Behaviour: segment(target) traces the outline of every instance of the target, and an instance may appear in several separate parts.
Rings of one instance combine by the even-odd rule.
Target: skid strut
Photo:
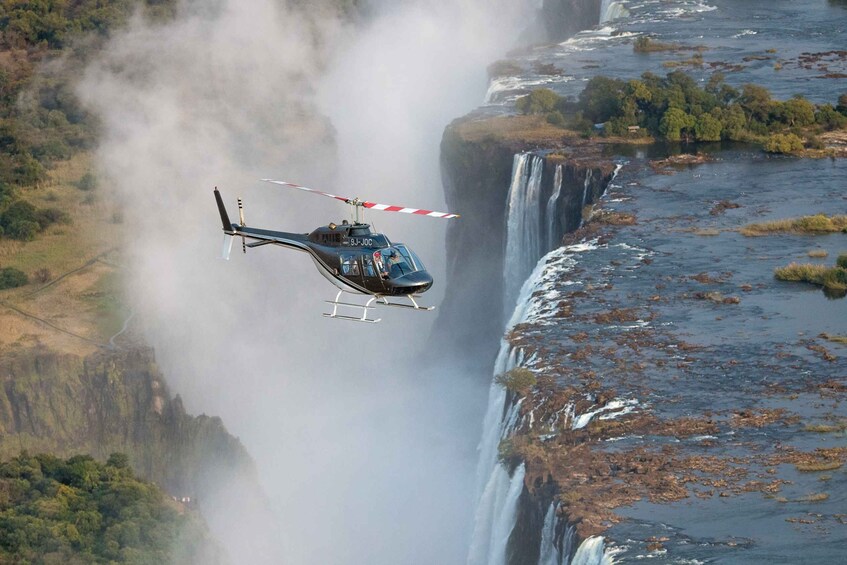
[[[417,303],[415,299],[415,295],[410,294],[404,296],[408,298],[411,304],[406,304],[394,302],[390,302],[384,297],[379,297],[379,303],[384,306],[389,306],[394,307],[405,308],[422,311],[431,311],[436,308],[433,306],[421,306]]]
[[[371,297],[365,305],[342,302],[338,301],[344,291],[339,290],[334,300],[324,301],[333,306],[331,313],[323,313],[322,316],[330,318],[369,323],[377,323],[381,321],[381,318],[372,319],[367,317],[368,311],[374,308],[373,303],[377,300],[376,296]],[[361,309],[361,317],[338,314],[339,306],[349,308],[354,310]]]

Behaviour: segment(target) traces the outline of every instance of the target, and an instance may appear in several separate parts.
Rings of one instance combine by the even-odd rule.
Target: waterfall
[[[467,561],[468,565],[483,565],[504,564],[508,538],[515,524],[515,510],[518,499],[523,489],[524,466],[517,467],[510,479],[507,471],[498,460],[500,441],[510,436],[518,420],[523,398],[518,399],[506,410],[507,394],[505,388],[493,381],[489,391],[489,403],[483,425],[483,435],[478,449],[480,453],[477,469],[477,501],[472,538]],[[533,307],[532,294],[550,273],[550,264],[546,260],[557,252],[552,252],[539,261],[532,273],[522,286],[512,315],[506,327],[506,331],[533,316],[538,311]],[[531,361],[527,361],[522,350],[514,348],[503,338],[495,363],[494,376]],[[516,157],[515,168],[520,165]]]
[[[629,12],[622,2],[615,0],[602,0],[600,11],[600,25],[619,18],[628,17]]]
[[[556,503],[554,500],[546,513],[542,531],[541,550],[538,565],[561,565],[562,560],[555,543],[555,533],[557,520],[556,515]]]
[[[593,172],[590,168],[586,173],[586,176],[584,180],[584,185],[582,201],[580,213],[580,221],[579,228],[583,225],[587,218],[584,216],[586,204],[587,204],[590,185],[593,176]]]
[[[543,319],[554,314],[559,292],[558,277],[562,271],[572,268],[576,263],[574,255],[595,248],[595,242],[558,248],[558,211],[564,183],[564,171],[561,164],[556,166],[550,197],[542,203],[542,177],[545,158],[529,153],[514,154],[506,211],[506,239],[503,271],[505,312],[512,312],[505,328],[504,335],[519,323]],[[525,466],[521,464],[511,472],[498,460],[501,442],[511,436],[519,422],[524,398],[516,398],[494,380],[489,389],[488,407],[484,419],[477,468],[474,522],[467,561],[468,565],[505,565],[509,540],[516,524],[518,502],[524,490]],[[565,565],[577,534],[572,526],[557,529],[558,521],[553,504],[545,517],[540,565]],[[535,355],[526,359],[522,349],[515,348],[504,338],[501,342],[494,369],[494,377],[519,366],[532,369]],[[584,182],[582,200],[583,208],[588,201],[593,173],[588,169]],[[589,559],[596,548],[594,543],[580,546],[582,559]],[[599,550],[601,558],[604,550],[601,537]]]
[[[540,200],[542,175],[544,164],[543,157],[527,154],[518,154],[514,156],[512,178],[508,192],[506,250],[504,257],[504,274],[505,288],[504,297],[506,312],[510,309],[521,286],[543,252],[541,238],[541,215]]]
[[[579,547],[569,565],[613,565],[614,561],[611,555],[606,553],[604,539],[599,536],[592,536],[583,541]]]
[[[546,250],[550,250],[557,245],[556,236],[556,223],[554,219],[559,198],[561,193],[563,176],[562,165],[558,164],[555,169],[553,185],[555,190],[547,202],[546,213],[547,231]],[[567,226],[565,226],[565,232],[567,232]]]

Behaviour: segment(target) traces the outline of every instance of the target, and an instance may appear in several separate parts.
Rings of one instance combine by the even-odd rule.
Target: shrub
[[[0,289],[5,289],[21,287],[28,283],[28,277],[24,272],[12,267],[7,267],[0,270]]]
[[[528,95],[518,99],[516,103],[516,108],[524,114],[545,114],[554,111],[561,99],[556,93],[549,89],[543,88],[534,90]]]
[[[836,261],[836,266],[837,266],[843,269],[847,269],[847,254],[839,254],[839,255]]]
[[[65,212],[56,208],[47,208],[45,209],[39,209],[35,214],[35,219],[41,227],[41,230],[45,229],[54,223],[71,224],[71,217]]]
[[[775,277],[780,280],[792,282],[809,282],[818,284],[822,284],[824,273],[829,269],[823,265],[804,264],[792,263],[787,266],[775,270]]]
[[[562,113],[558,111],[554,111],[547,114],[547,122],[558,127],[565,127],[565,119]]]
[[[35,281],[41,284],[47,283],[52,279],[52,275],[51,271],[47,268],[40,268],[35,271],[33,275]]]
[[[811,216],[807,216],[800,218],[796,221],[796,228],[805,232],[829,232],[834,230],[834,226],[832,220],[828,217],[822,214],[818,214]]]
[[[495,382],[511,392],[521,394],[526,394],[530,389],[536,385],[537,381],[534,373],[528,369],[521,367],[517,367],[509,371],[496,377]]]
[[[806,139],[805,147],[809,149],[821,150],[826,148],[824,142],[820,138],[815,135],[811,135]]]
[[[81,178],[76,184],[77,188],[81,190],[86,191],[93,190],[97,185],[97,178],[91,173],[89,172],[84,175]]]
[[[800,151],[804,148],[802,140],[797,135],[790,133],[786,134],[776,133],[770,135],[767,139],[764,146],[765,151],[770,153],[781,154],[790,153]]]
[[[30,241],[34,240],[41,227],[38,222],[26,220],[18,220],[6,226],[5,233],[9,238],[25,241]]]
[[[822,283],[824,287],[833,290],[847,290],[847,269],[836,267],[826,271],[822,278]]]

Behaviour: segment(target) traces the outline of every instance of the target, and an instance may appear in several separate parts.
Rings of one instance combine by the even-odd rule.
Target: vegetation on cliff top
[[[83,454],[64,460],[48,455],[22,454],[0,464],[0,561],[7,563],[59,563],[78,564],[101,563],[221,563],[225,561],[220,550],[209,540],[206,527],[197,516],[169,498],[155,485],[137,479],[129,468],[127,457],[121,454],[113,454],[104,465]]]
[[[576,101],[561,97],[549,89],[538,89],[516,101],[517,109],[523,113],[545,115],[549,123],[578,130],[587,136],[594,135],[594,124],[603,124],[602,136],[642,136],[646,133],[654,137],[674,141],[749,141],[763,144],[767,151],[780,153],[798,151],[805,146],[820,149],[816,134],[847,127],[847,94],[840,96],[837,107],[830,104],[816,105],[799,96],[786,101],[774,100],[765,88],[748,83],[739,90],[725,83],[723,75],[716,72],[702,89],[695,80],[682,71],[673,71],[663,78],[652,73],[644,73],[641,78],[627,81],[601,76],[591,78]]]

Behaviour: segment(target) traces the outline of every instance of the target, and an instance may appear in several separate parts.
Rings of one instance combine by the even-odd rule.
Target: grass
[[[825,333],[821,333],[819,337],[835,343],[847,344],[847,336],[843,335],[834,335]]]
[[[121,294],[122,281],[115,266],[94,260],[116,246],[121,239],[123,227],[113,221],[115,202],[107,184],[86,192],[75,186],[91,169],[91,155],[80,154],[68,161],[59,163],[50,171],[48,180],[37,187],[23,188],[20,193],[23,198],[38,207],[53,207],[68,212],[72,224],[51,226],[33,241],[28,242],[0,239],[0,265],[19,269],[29,276],[30,284],[19,288],[0,291],[0,299],[12,307],[0,309],[0,349],[37,343],[61,352],[84,355],[95,347],[91,342],[102,343],[121,328],[127,313]],[[98,196],[93,203],[85,203],[93,193]]]
[[[795,466],[798,471],[805,472],[810,472],[829,471],[839,469],[843,464],[839,461],[817,461],[819,462],[796,463]]]
[[[824,493],[811,493],[794,500],[794,502],[822,502],[828,500],[830,494]]]
[[[822,214],[809,216],[750,224],[740,229],[741,234],[747,236],[759,236],[779,233],[812,234],[843,232],[847,233],[847,215],[837,215],[829,216]]]
[[[463,122],[456,128],[458,134],[463,140],[471,142],[492,139],[507,141],[524,141],[534,143],[542,143],[559,142],[567,136],[574,137],[579,135],[575,132],[569,132],[547,122],[545,117],[540,115],[504,116]]]
[[[813,249],[808,252],[808,256],[812,258],[825,258],[828,256],[828,252],[826,250],[820,249]]]
[[[831,433],[844,431],[847,427],[847,422],[842,422],[837,425],[823,424],[808,424],[804,427],[804,431],[812,433]]]
[[[73,185],[90,169],[90,159],[85,155],[78,155],[69,161],[60,163],[52,170],[44,188],[26,189],[20,192],[23,198],[38,207],[56,207],[68,213],[72,220],[72,225],[53,225],[31,242],[24,242],[7,239],[0,239],[0,262],[5,266],[15,267],[30,275],[42,268],[48,268],[54,273],[61,273],[75,268],[100,252],[104,251],[118,239],[119,231],[111,221],[111,206],[105,196],[93,205],[82,204],[87,194]]]
[[[791,263],[787,266],[776,269],[774,275],[778,280],[793,282],[805,282],[821,286],[828,290],[835,291],[847,291],[847,270],[839,266],[832,267],[828,267],[824,265]]]

